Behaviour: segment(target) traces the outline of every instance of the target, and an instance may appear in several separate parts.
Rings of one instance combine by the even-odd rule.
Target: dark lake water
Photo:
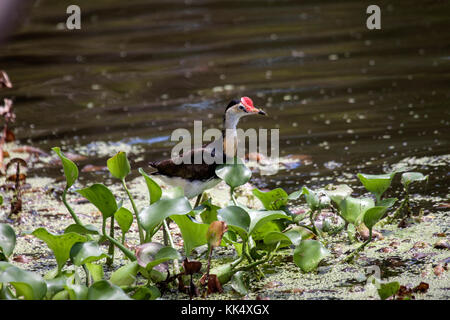
[[[305,183],[320,185],[347,177],[358,172],[381,173],[403,159],[428,157],[432,161],[449,154],[450,52],[450,1],[378,1],[382,11],[382,29],[371,31],[366,28],[366,1],[149,1],[137,0],[119,1],[109,0],[81,1],[41,0],[34,3],[24,24],[0,49],[0,67],[9,73],[15,89],[1,92],[2,97],[13,97],[17,117],[15,132],[20,141],[49,151],[51,147],[62,145],[65,151],[88,146],[95,151],[98,142],[126,143],[140,147],[140,154],[134,155],[135,165],[143,166],[148,161],[165,158],[173,145],[169,140],[170,132],[179,127],[192,128],[194,120],[204,120],[204,127],[221,125],[223,109],[231,99],[246,95],[270,114],[269,118],[247,118],[240,123],[242,128],[279,128],[281,155],[309,155],[313,162],[269,177],[255,178],[260,187],[280,185],[291,191]],[[448,156],[438,166],[418,165],[415,169],[432,175],[428,187],[429,193],[443,197],[449,194]],[[82,11],[82,30],[65,31],[66,6],[78,2]],[[105,156],[93,156],[88,163],[105,164]]]

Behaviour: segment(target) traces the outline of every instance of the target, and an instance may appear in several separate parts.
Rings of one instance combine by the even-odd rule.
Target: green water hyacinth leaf
[[[242,295],[244,295],[248,294],[249,290],[248,289],[248,283],[249,282],[245,281],[246,276],[245,272],[241,271],[238,271],[232,276],[231,281],[231,285],[232,289]]]
[[[121,151],[111,158],[107,160],[107,166],[112,175],[118,179],[123,180],[124,180],[126,176],[130,173],[131,169],[130,164],[128,160],[125,152]]]
[[[47,287],[46,298],[50,299],[53,296],[57,293],[63,290],[64,290],[65,284],[66,286],[67,277],[66,275],[62,275],[56,278],[45,280]]]
[[[199,210],[203,223],[210,223],[217,220],[217,212],[220,208],[220,207],[213,204],[212,205],[211,199],[206,200],[208,201],[203,202],[201,206],[199,206],[193,209],[195,210]]]
[[[392,180],[394,177],[396,172],[393,172],[389,174],[385,174],[375,175],[358,173],[357,175],[361,182],[367,190],[375,195],[377,199],[377,202],[380,201],[382,194],[388,189],[391,184]]]
[[[247,238],[251,221],[250,217],[246,210],[240,207],[236,206],[228,206],[218,211],[218,219],[227,223],[228,227],[233,230],[237,233],[243,238]]]
[[[248,231],[249,235],[253,234],[254,231],[258,230],[261,226],[270,221],[276,220],[279,219],[284,219],[291,220],[292,218],[287,215],[286,214],[286,213],[280,210],[272,210],[268,211],[262,210],[250,210],[248,214],[249,214],[251,222],[250,223]]]
[[[326,186],[324,190],[324,194],[325,192],[331,200],[337,204],[338,204],[344,199],[352,194],[353,190],[352,188],[345,184],[335,186],[331,185]]]
[[[184,248],[186,256],[189,256],[194,248],[207,244],[206,235],[208,230],[209,224],[195,222],[192,218],[187,215],[174,215],[169,217],[178,225],[183,239],[184,244]]]
[[[94,282],[101,280],[104,278],[104,274],[103,267],[101,264],[90,263],[86,263],[85,265],[89,272]]]
[[[309,272],[315,270],[319,264],[323,259],[329,255],[328,251],[322,244],[322,243],[316,240],[303,240],[294,250],[293,256],[294,262],[303,272]]]
[[[389,208],[390,207],[378,206],[374,206],[376,207],[369,208],[364,214],[363,223],[370,229],[372,229],[375,224],[382,219],[382,218],[386,212]]]
[[[238,158],[234,158],[233,164],[225,164],[218,166],[215,172],[217,176],[223,180],[233,189],[242,185],[243,185],[249,181],[251,177],[251,170]]]
[[[285,235],[290,239],[292,244],[296,246],[298,246],[300,243],[302,239],[302,233],[298,230],[289,230],[282,233]]]
[[[165,247],[161,249],[160,249],[156,255],[154,256],[154,260],[148,263],[145,268],[148,272],[156,266],[167,261],[181,259],[181,256],[174,248],[170,247]]]
[[[4,284],[8,283],[14,287],[16,291],[16,298],[23,297],[27,300],[39,300],[44,298],[47,292],[47,285],[41,276],[35,273],[29,271],[23,270],[13,265],[6,262],[0,262],[0,283]]]
[[[17,300],[14,295],[12,291],[9,287],[5,286],[2,287],[0,283],[0,300]]]
[[[393,206],[398,199],[396,198],[385,198],[387,199],[383,199],[378,202],[377,205],[378,206],[388,207],[389,208]]]
[[[264,239],[265,235],[271,232],[280,232],[285,228],[283,224],[279,221],[277,220],[275,221],[267,221],[266,223],[259,225],[256,229],[252,231],[252,236],[253,240],[257,241],[262,240]]]
[[[314,211],[319,209],[319,198],[317,194],[313,191],[306,187],[303,187],[302,190],[302,194],[304,195],[308,205],[310,209]]]
[[[297,190],[299,191],[296,191],[288,195],[288,200],[295,200],[299,198],[303,193],[302,190]]]
[[[136,300],[154,300],[160,297],[161,297],[161,293],[157,287],[155,286],[150,286],[148,287],[141,287],[133,294],[132,298]]]
[[[402,174],[401,179],[401,183],[407,188],[411,183],[416,182],[420,182],[425,181],[428,179],[428,175],[424,176],[422,173],[418,172],[406,172]]]
[[[116,286],[105,280],[101,280],[96,282],[89,288],[87,298],[89,300],[131,300],[120,287]]]
[[[66,290],[62,290],[64,291],[61,291],[57,293],[53,296],[51,300],[69,300],[70,298],[69,292]]]
[[[77,233],[82,235],[89,234],[94,234],[98,235],[99,233],[98,229],[93,225],[89,224],[82,226],[78,224],[70,224],[64,231],[64,233],[68,233],[72,232]]]
[[[379,295],[382,300],[384,300],[396,294],[400,288],[400,284],[397,282],[391,282],[389,283],[380,283],[380,288],[377,290]]]
[[[132,224],[133,220],[133,214],[131,211],[124,207],[120,207],[116,212],[114,215],[115,219],[119,226],[123,234],[125,234],[130,228]]]
[[[39,228],[30,233],[46,243],[48,247],[52,250],[58,265],[58,273],[60,272],[65,264],[69,258],[71,249],[74,244],[78,242],[85,242],[87,239],[83,236],[76,233],[68,233],[60,235],[55,235],[49,232],[44,228]]]
[[[87,300],[88,298],[88,292],[89,290],[85,285],[68,283],[65,287],[65,290],[68,292],[70,301],[71,300]]]
[[[267,192],[263,192],[258,189],[253,189],[252,193],[261,201],[263,205],[266,210],[277,210],[281,208],[287,204],[289,199],[287,198],[289,197],[287,193],[282,189],[278,188]]]
[[[220,207],[213,204],[212,205],[211,199],[208,199],[207,201],[202,204],[202,206],[204,209],[200,214],[202,221],[209,224],[212,222],[217,220],[217,213],[220,208]]]
[[[349,223],[356,225],[359,225],[362,221],[363,216],[366,210],[370,208],[375,206],[374,201],[370,198],[359,198],[347,197],[339,203],[340,212],[343,219]]]
[[[280,247],[290,246],[292,244],[296,246],[298,246],[300,243],[302,239],[302,235],[299,231],[295,230],[290,230],[284,233],[280,232],[271,232],[265,235],[264,239],[264,243],[267,245],[276,245],[279,241],[280,243]]]
[[[58,155],[58,156],[61,160],[66,180],[67,185],[66,186],[67,189],[71,187],[74,184],[78,177],[79,172],[77,167],[76,164],[66,157],[64,156],[59,147],[55,147],[51,149]]]
[[[148,242],[150,243],[145,243],[141,245],[136,248],[136,255],[138,264],[142,267],[145,268],[149,262],[153,261],[156,254],[156,253],[164,247],[163,245],[157,242]]]
[[[87,286],[76,283],[75,279],[75,275],[71,275],[73,276],[67,277],[65,282],[64,289],[66,294],[63,293],[65,292],[60,292],[52,298],[54,299],[52,300],[87,300],[87,296],[88,290]]]
[[[136,277],[139,269],[139,265],[137,261],[136,261],[129,263],[121,267],[112,273],[110,280],[111,283],[118,286],[129,286],[133,284],[136,280]]]
[[[147,187],[149,194],[149,200],[150,204],[152,204],[156,202],[161,198],[162,194],[162,190],[158,184],[149,176],[146,174],[142,168],[139,168],[138,170],[140,174],[144,177]]]
[[[302,194],[304,195],[308,205],[311,210],[314,211],[322,209],[327,208],[330,206],[330,198],[324,193],[315,192],[307,187],[303,187],[302,190]]]
[[[16,237],[14,229],[10,226],[6,224],[1,224],[0,222],[0,252],[1,252],[7,257],[8,257],[12,254],[15,247],[16,241]]]
[[[282,211],[249,210],[249,213],[241,207],[237,206],[228,206],[218,211],[218,216],[219,220],[226,222],[229,228],[233,230],[239,234],[243,239],[247,239],[254,231],[258,230],[259,227],[270,221],[280,219],[287,219],[291,220],[292,219]]]
[[[168,217],[174,215],[184,215],[190,212],[192,208],[189,202],[186,197],[178,197],[180,198],[168,199],[161,199],[153,204],[143,209],[139,214],[139,219],[143,228],[148,232],[151,232],[161,222]]]
[[[223,264],[213,268],[210,270],[210,274],[212,274],[216,275],[218,279],[221,284],[225,284],[231,280],[232,276],[236,273],[233,269],[233,263],[226,263],[228,264]]]
[[[149,272],[156,266],[167,261],[172,260],[181,259],[180,255],[174,248],[170,247],[164,247],[158,243],[152,242],[150,243],[146,243],[137,247],[136,254],[138,264]]]
[[[279,243],[280,243],[280,247],[284,247],[289,246],[292,244],[291,239],[286,235],[280,232],[270,232],[265,235],[264,240],[264,244],[269,245],[275,245]]]
[[[93,184],[92,186],[76,191],[92,203],[102,214],[104,220],[114,215],[114,214],[118,209],[117,203],[115,198],[111,191],[103,184]]]
[[[84,264],[103,259],[104,258],[108,258],[109,256],[103,252],[96,241],[88,241],[86,242],[80,242],[73,245],[70,251],[70,256],[73,263],[78,266],[84,265]]]
[[[223,239],[224,243],[228,244],[232,244],[234,247],[238,256],[241,256],[242,254],[242,250],[243,246],[242,242],[238,242],[237,239],[237,235],[234,231],[230,230],[228,230],[224,235]]]
[[[163,195],[162,193],[161,199],[173,199],[177,198],[184,197],[184,192],[183,188],[179,187],[176,187],[172,188],[164,190]]]

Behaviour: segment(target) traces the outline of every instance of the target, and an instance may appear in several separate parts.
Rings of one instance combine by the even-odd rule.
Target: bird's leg
[[[202,193],[198,195],[195,203],[194,208],[196,208],[200,203],[200,201],[203,195],[203,193]]]
[[[164,222],[163,233],[163,242],[165,246],[168,246],[169,244],[169,239],[168,230],[164,227],[166,226],[165,222],[166,222],[164,219],[163,224]]]
[[[166,246],[170,245],[173,249],[176,249],[174,244],[172,236],[170,232],[168,221],[168,219],[164,219],[166,220],[163,220],[163,228],[164,232],[165,240],[167,239],[167,244],[165,243]],[[180,272],[178,262],[176,259],[173,261],[174,265],[174,272],[175,274],[179,274]]]

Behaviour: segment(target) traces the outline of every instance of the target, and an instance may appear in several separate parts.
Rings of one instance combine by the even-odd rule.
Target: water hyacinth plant
[[[14,231],[12,227],[6,224],[0,224],[0,261],[8,261],[8,259],[11,255],[15,246],[16,242],[16,236]]]
[[[240,294],[247,294],[250,277],[261,278],[265,276],[262,266],[269,263],[279,254],[289,254],[300,272],[314,272],[322,262],[332,254],[326,237],[342,231],[344,227],[337,228],[332,232],[316,221],[322,210],[330,210],[343,221],[343,225],[357,227],[364,225],[369,231],[369,238],[342,261],[351,262],[372,240],[372,230],[394,205],[397,198],[382,199],[383,194],[389,186],[394,175],[357,175],[374,198],[352,196],[353,190],[346,185],[331,186],[315,191],[305,186],[290,194],[279,188],[267,191],[255,189],[251,192],[260,200],[262,209],[251,208],[238,202],[235,193],[236,189],[248,182],[251,176],[250,170],[240,161],[217,167],[216,174],[230,187],[230,203],[222,208],[213,204],[213,199],[208,199],[193,208],[180,187],[164,191],[143,169],[138,170],[147,187],[149,198],[148,205],[138,208],[125,180],[132,169],[124,151],[107,160],[107,166],[112,176],[119,180],[129,200],[131,210],[125,207],[122,199],[118,199],[106,185],[98,182],[75,191],[101,212],[101,228],[83,222],[67,200],[68,191],[75,187],[78,177],[78,167],[57,148],[52,148],[61,160],[66,182],[61,199],[74,221],[60,235],[50,232],[42,227],[29,233],[44,242],[52,252],[56,261],[56,268],[43,276],[21,269],[8,262],[14,250],[16,237],[13,227],[0,223],[0,298],[5,299],[156,299],[162,296],[168,287],[176,288],[192,298],[223,291],[222,286],[230,282],[231,287]],[[223,263],[214,259],[215,253],[221,247],[233,248],[235,256],[231,262]],[[290,205],[303,198],[309,208],[305,216],[291,213]],[[176,248],[169,223],[176,223],[183,241],[183,253]],[[133,224],[137,226],[139,242],[134,251],[130,250],[127,236]],[[426,179],[416,174],[404,174],[402,181],[407,193],[410,183]],[[125,259],[123,264],[115,268],[118,256],[113,249],[118,249]],[[206,264],[194,259],[201,259],[201,247],[206,247]],[[165,243],[159,243],[155,235],[162,229]],[[104,272],[104,265],[114,268],[107,278]],[[113,229],[117,226],[122,234],[116,235]],[[192,256],[196,248],[200,254],[196,257]],[[408,206],[404,199],[400,208]],[[102,246],[108,241],[108,251]]]
[[[401,219],[399,225],[405,225],[408,218],[410,218],[412,214],[410,203],[410,199],[409,188],[411,184],[423,182],[428,180],[428,175],[424,176],[422,173],[416,172],[404,172],[401,177],[401,183],[403,186],[404,198],[400,205],[395,212],[392,217],[390,221],[391,222],[397,219]]]

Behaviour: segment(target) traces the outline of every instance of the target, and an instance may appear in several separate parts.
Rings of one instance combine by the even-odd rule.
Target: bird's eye
[[[244,110],[244,106],[243,105],[239,105],[239,109]]]

